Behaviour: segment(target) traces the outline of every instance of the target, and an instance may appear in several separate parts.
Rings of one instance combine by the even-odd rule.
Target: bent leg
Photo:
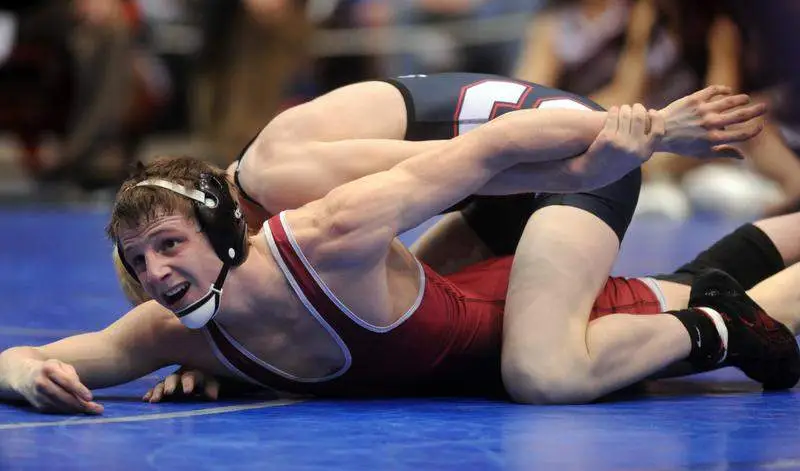
[[[335,141],[349,139],[403,139],[406,132],[407,111],[405,99],[398,88],[386,82],[378,81],[369,81],[349,85],[335,90],[307,102],[284,111],[265,127],[263,132],[268,133],[270,142],[285,140],[304,141]]]
[[[746,224],[723,238],[691,262],[678,269],[675,274],[657,276],[664,291],[669,293],[666,298],[682,307],[670,307],[670,309],[683,309],[688,298],[688,287],[681,291],[675,283],[663,283],[664,280],[690,284],[699,271],[708,268],[717,268],[727,272],[748,290],[748,294],[771,316],[785,325],[796,335],[800,326],[800,291],[796,290],[800,283],[800,213],[793,213],[757,221],[752,224]]]
[[[762,307],[766,313],[786,326],[796,336],[800,330],[800,291],[798,287],[800,283],[800,263],[796,263],[761,282],[748,291],[748,295]]]
[[[598,239],[602,231],[585,221],[581,224],[562,218],[562,223],[581,235],[576,238],[564,228],[555,238],[581,252],[565,258],[558,252],[565,251],[531,226],[527,228],[512,273],[504,336],[504,379],[513,397],[522,402],[587,402],[646,378],[660,376],[688,358],[692,348],[691,339],[685,326],[671,314],[640,315],[614,314],[589,321],[590,304],[584,297],[585,284],[580,283],[586,272],[602,275],[598,262],[608,263],[608,257],[591,257],[604,251],[593,251],[583,237]],[[728,268],[749,284],[748,294],[772,317],[785,325],[795,334],[800,328],[800,293],[796,289],[800,281],[800,263],[783,269],[784,263],[792,262],[798,255],[795,233],[799,215],[788,215],[747,225],[722,239],[692,262],[678,269],[678,283],[669,281],[669,274],[656,282],[663,296],[665,310],[682,310],[688,307],[690,287],[695,275],[706,268]],[[572,290],[549,286],[549,279],[562,276],[562,270],[584,271],[572,276]],[[556,298],[577,295],[584,305],[561,301]],[[684,367],[684,375],[699,370]]]
[[[690,337],[680,321],[671,315],[636,316],[616,314],[589,323],[589,314],[597,295],[606,281],[617,254],[619,242],[611,228],[595,216],[577,208],[551,206],[540,210],[531,217],[518,248],[512,269],[504,323],[503,354],[503,377],[507,390],[516,401],[528,403],[587,402],[634,383],[689,355],[691,348]]]
[[[591,192],[565,195],[540,195],[530,211],[537,211],[527,220],[520,238],[495,240],[484,236],[496,250],[516,246],[506,306],[503,345],[503,376],[507,389],[515,399],[521,402],[586,402],[603,395],[606,390],[626,386],[616,379],[604,385],[596,379],[608,378],[601,372],[617,361],[604,352],[608,347],[603,343],[587,343],[588,317],[597,295],[606,282],[638,200],[641,174],[637,169],[611,185]],[[681,336],[686,334],[679,322],[666,316],[650,316],[634,322],[642,328],[634,328],[631,338],[652,338],[647,343],[651,348],[662,343],[677,348],[662,359],[666,364],[683,355]],[[474,224],[483,221],[495,221],[500,214],[496,211],[485,211],[483,218],[473,218],[472,222],[479,235],[481,228],[493,229],[493,224]],[[639,376],[649,374],[641,366],[626,362],[631,368],[624,376],[634,382]],[[601,329],[617,330],[617,323],[606,321],[598,324]],[[657,337],[671,331],[672,336]]]
[[[800,284],[800,263],[796,263],[761,281],[746,292],[770,317],[771,317],[785,325],[796,336],[800,331],[800,292],[797,288]],[[687,309],[690,289],[689,285],[660,280],[655,280],[665,300],[668,310]]]

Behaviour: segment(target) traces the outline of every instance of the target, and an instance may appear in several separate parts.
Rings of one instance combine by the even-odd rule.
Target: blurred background
[[[766,131],[740,148],[746,161],[700,162],[675,155],[660,155],[647,163],[638,216],[683,220],[703,211],[734,218],[750,218],[800,209],[800,61],[796,57],[800,36],[800,1],[785,0],[459,0],[0,0],[0,200],[15,203],[31,201],[109,202],[132,162],[162,153],[188,153],[225,166],[277,112],[348,83],[402,74],[462,71],[501,74],[552,86],[589,96],[604,106],[640,102],[653,109],[709,84],[725,84],[770,104]]]

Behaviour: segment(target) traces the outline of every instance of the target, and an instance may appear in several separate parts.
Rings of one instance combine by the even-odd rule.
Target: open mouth
[[[190,282],[184,282],[178,285],[177,285],[164,293],[163,297],[167,305],[172,306],[176,304],[186,295],[188,291],[190,286]]]

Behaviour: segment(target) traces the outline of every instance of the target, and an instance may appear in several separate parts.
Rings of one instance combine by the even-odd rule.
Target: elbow
[[[347,191],[343,191],[342,187],[336,187],[327,194],[322,202],[324,205],[324,211],[316,212],[317,218],[314,224],[321,231],[329,238],[337,238],[345,235],[351,232],[357,226],[352,209],[353,205],[349,202]]]
[[[16,363],[20,361],[29,360],[45,360],[46,357],[38,348],[29,346],[14,346],[0,352],[0,372],[7,370],[3,365],[7,365]]]

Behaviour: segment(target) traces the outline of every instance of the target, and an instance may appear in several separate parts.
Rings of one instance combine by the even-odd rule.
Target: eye
[[[181,241],[176,238],[168,238],[163,240],[160,244],[160,251],[164,252],[169,251],[175,249],[179,245]]]

